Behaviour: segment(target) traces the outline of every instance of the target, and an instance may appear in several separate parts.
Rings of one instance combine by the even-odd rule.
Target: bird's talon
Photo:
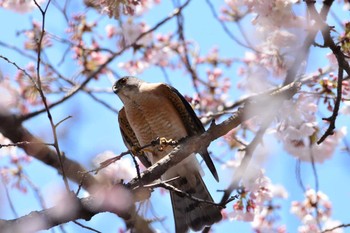
[[[140,148],[136,146],[132,146],[130,150],[130,151],[133,155],[137,155],[140,150]]]
[[[177,144],[177,141],[176,141],[172,139],[166,139],[165,137],[161,137],[159,140],[159,144],[162,145],[172,145],[172,146]]]

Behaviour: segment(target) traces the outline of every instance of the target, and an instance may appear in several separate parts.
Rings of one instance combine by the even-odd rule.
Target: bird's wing
[[[165,84],[160,84],[157,88],[163,96],[167,96],[167,98],[171,101],[175,108],[178,112],[186,129],[189,136],[193,136],[205,132],[205,129],[201,122],[196,115],[194,111],[190,105],[177,89]],[[204,160],[209,169],[216,180],[219,181],[218,175],[214,164],[208,153],[207,149],[200,152],[200,154]]]
[[[133,147],[139,148],[141,147],[132,128],[131,127],[127,118],[126,115],[124,107],[119,111],[118,118],[118,120],[121,133],[124,142],[127,147],[130,151],[135,152]],[[151,166],[151,162],[148,159],[144,152],[140,151],[138,152],[137,152],[135,156],[137,156],[145,167],[147,168]]]

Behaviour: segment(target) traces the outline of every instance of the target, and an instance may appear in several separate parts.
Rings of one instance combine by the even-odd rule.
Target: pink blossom
[[[318,145],[315,140],[312,140],[313,137],[317,137],[318,125],[315,115],[317,108],[316,104],[314,103],[315,99],[313,98],[300,95],[296,101],[286,101],[280,110],[280,122],[277,127],[276,136],[281,139],[285,149],[292,155],[297,157],[304,161],[311,161],[313,157],[315,162],[322,162],[325,160],[330,158],[339,142],[346,134],[345,128],[336,131],[335,134],[327,138],[322,144]]]
[[[265,208],[259,213],[255,215],[254,220],[251,224],[253,229],[258,233],[273,233],[277,232],[279,233],[283,233],[287,232],[286,230],[286,226],[284,225],[279,225],[277,221],[278,220],[277,218],[279,217],[274,217],[275,214],[276,216],[275,210],[272,206],[268,206]]]
[[[132,75],[136,75],[141,73],[147,68],[151,65],[150,64],[144,61],[140,60],[135,60],[137,61],[121,62],[118,65],[119,68],[125,69],[128,73]]]
[[[331,52],[326,55],[326,56],[329,61],[330,65],[333,66],[338,66],[338,63],[336,57],[333,52]]]
[[[119,183],[122,181],[126,181],[130,180],[136,176],[136,169],[134,165],[132,163],[130,159],[126,158],[123,158],[115,162],[100,170],[97,174],[97,178],[103,182],[105,183],[109,183],[114,184]],[[106,161],[106,160],[117,156],[117,155],[110,151],[106,151],[102,153],[97,155],[93,161],[94,164],[96,168],[98,168],[102,162]]]
[[[344,102],[343,106],[340,111],[342,114],[346,115],[350,115],[350,101],[345,101],[347,102]]]
[[[37,51],[39,44],[38,46],[38,41],[39,41],[42,35],[42,32],[41,23],[37,21],[33,20],[32,23],[32,29],[26,30],[25,29],[24,34],[27,38],[27,39],[24,44],[25,49]],[[44,34],[44,36],[41,42],[40,47],[43,48],[51,47],[52,45],[52,43],[48,35],[49,34]]]
[[[168,35],[157,35],[156,40],[151,43],[146,47],[142,50],[143,52],[139,54],[134,53],[134,57],[130,61],[122,62],[118,64],[119,67],[125,69],[129,74],[134,75],[139,74],[153,65],[163,67],[174,68],[172,61],[172,59],[175,55],[174,50],[179,46],[177,42],[175,43],[171,42],[171,37]],[[150,40],[154,38],[150,34]],[[133,40],[129,42],[134,42]],[[136,48],[137,52],[139,50]],[[146,44],[143,45],[146,46]]]
[[[27,73],[31,76],[29,77],[20,70],[17,71],[15,78],[15,80],[19,86],[18,90],[20,97],[19,106],[17,106],[18,110],[22,113],[28,113],[28,105],[42,105],[43,103],[38,91],[36,85],[33,81],[36,82],[37,78],[36,66],[33,62],[29,62],[25,69]],[[44,67],[43,73],[41,75],[41,89],[46,93],[52,93],[52,84],[55,79],[54,78],[51,71],[48,67]]]
[[[322,228],[323,231],[326,231],[327,230],[327,233],[343,233],[344,231],[343,232],[343,227],[338,227],[339,226],[343,224],[341,222],[336,220],[328,219],[324,224]],[[337,227],[339,228],[333,229],[335,230],[329,231],[328,229],[332,229],[336,227]]]
[[[92,193],[94,193],[94,200],[97,202],[93,203],[99,207],[97,208],[101,208],[110,212],[120,214],[121,212],[125,212],[126,213],[133,204],[134,203],[133,196],[130,192],[131,191],[127,189],[121,185],[114,185],[110,187],[96,187],[96,191]]]
[[[0,7],[11,10],[18,13],[27,13],[33,10],[37,7],[34,2],[33,0],[4,0],[0,1]],[[37,2],[39,5],[44,2],[46,1],[44,0],[37,0]]]
[[[135,8],[134,13],[135,11],[135,15],[139,16],[146,13],[146,12],[154,7],[155,7],[155,5],[160,3],[162,1],[160,0],[140,0],[141,4],[136,5]]]
[[[252,22],[255,23],[263,27],[267,30],[272,27],[283,27],[300,26],[300,19],[295,16],[292,12],[292,5],[298,1],[296,0],[273,0],[268,2],[261,0],[253,2],[249,1],[250,2],[246,4],[251,7],[252,11],[256,13],[257,17]]]
[[[98,6],[101,8],[101,12],[105,14],[108,14],[109,17],[119,18],[121,12],[125,14],[130,14],[130,15],[134,14],[134,6],[138,4],[139,4],[140,1],[138,0],[126,1],[106,0],[101,0],[97,2],[97,6]]]
[[[349,102],[350,98],[350,82],[347,80],[346,80],[342,82],[342,99],[344,100],[348,100]]]
[[[115,26],[110,24],[107,24],[105,28],[107,35],[108,38],[112,38],[113,36],[117,35],[117,30]]]
[[[269,188],[271,192],[271,195],[274,197],[286,199],[288,198],[288,193],[284,186],[280,185],[277,185],[271,184]]]
[[[168,46],[163,46],[165,47],[160,46],[156,46],[158,47],[155,47],[147,49],[145,55],[146,61],[150,63],[161,67],[165,67],[170,65],[171,63],[171,58],[175,55],[172,49]]]
[[[264,175],[262,170],[256,169],[250,169],[251,170],[258,170],[257,172],[249,174],[245,173],[242,183],[244,189],[241,193],[240,199],[234,203],[233,207],[233,211],[228,213],[229,219],[233,220],[252,221],[254,220],[257,229],[259,224],[257,224],[258,218],[262,218],[264,212],[266,218],[268,209],[267,203],[271,202],[272,198],[276,198],[280,197],[284,198],[288,195],[285,190],[281,191],[277,191],[271,192],[271,190],[276,189],[274,185],[272,185],[270,179]],[[260,221],[260,225],[264,223]],[[283,228],[281,228],[281,232],[283,232]],[[282,190],[281,186],[279,190]]]
[[[236,210],[234,211],[229,213],[228,216],[229,220],[233,221],[234,220],[249,222],[253,221],[254,217],[254,214],[251,212],[246,212],[242,210]]]
[[[9,146],[11,147],[2,147],[0,150],[0,158],[4,156],[8,156],[15,157],[17,154],[17,147],[13,146]],[[9,139],[5,137],[0,133],[0,145],[7,145],[12,143]]]
[[[195,62],[198,64],[203,64],[205,63],[213,65],[215,67],[216,67],[221,64],[223,64],[227,66],[230,66],[232,63],[233,59],[227,58],[222,58],[219,53],[219,49],[217,47],[213,47],[205,56],[196,56],[195,58]]]
[[[308,189],[305,193],[305,199],[302,201],[292,201],[291,213],[295,214],[301,221],[303,225],[298,228],[299,233],[315,232],[315,233],[320,231],[318,224],[319,223],[323,225],[322,229],[326,229],[330,228],[330,225],[334,222],[331,218],[332,205],[327,195],[320,191],[316,192],[312,189]]]
[[[101,12],[105,14],[108,14],[109,17],[113,17],[117,19],[119,18],[121,13],[125,14],[126,15],[139,15],[143,14],[148,10],[154,6],[154,4],[156,4],[160,3],[160,0],[126,0],[122,1],[118,0],[100,0],[98,1],[97,2],[97,6],[101,7]]]
[[[242,89],[248,93],[258,93],[274,87],[276,79],[280,80],[286,76],[286,71],[290,68],[293,63],[295,58],[294,51],[301,43],[300,39],[304,33],[303,28],[304,20],[294,15],[292,8],[297,1],[292,0],[250,1],[249,0],[243,1],[231,0],[225,1],[228,5],[229,10],[227,10],[229,16],[236,17],[235,15],[254,13],[256,16],[253,21],[256,31],[256,36],[260,42],[255,46],[251,45],[256,52],[248,52],[243,60],[245,67],[240,68],[240,75],[245,78],[238,84],[240,89]],[[299,32],[296,28],[301,29]]]
[[[269,75],[269,70],[265,67],[260,64],[259,64],[261,59],[260,55],[259,57],[255,54],[249,52],[245,54],[245,58],[242,60],[246,62],[245,67],[242,67],[240,71],[244,78],[239,84],[240,89],[242,89],[246,91],[246,93],[259,93],[263,91],[265,91],[272,88],[273,87],[270,83],[266,81]]]
[[[121,36],[121,41],[120,43],[121,47],[127,46],[133,44],[133,43],[137,43],[137,45],[146,46],[150,45],[153,39],[153,37],[152,33],[149,33],[137,41],[136,40],[142,33],[147,31],[149,28],[147,24],[142,22],[140,23],[135,23],[133,19],[129,18],[128,20],[121,25],[121,27],[116,29],[116,33]]]
[[[19,89],[12,86],[11,81],[7,78],[3,78],[5,79],[0,80],[0,112],[3,113],[11,111],[15,109],[19,106],[20,102],[20,96]]]

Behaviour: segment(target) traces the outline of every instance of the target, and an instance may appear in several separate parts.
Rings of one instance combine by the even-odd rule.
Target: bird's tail
[[[206,226],[209,226],[221,220],[222,217],[220,211],[219,207],[211,204],[198,201],[188,198],[190,197],[182,196],[176,193],[172,192],[170,193],[174,216],[176,233],[182,233],[187,232],[190,228],[195,231],[198,231],[202,229]],[[192,184],[184,177],[174,180],[172,183],[173,186],[199,199],[213,202],[213,199],[208,191],[206,186],[202,179],[201,175],[198,173],[192,177],[195,177],[195,182],[191,182]]]

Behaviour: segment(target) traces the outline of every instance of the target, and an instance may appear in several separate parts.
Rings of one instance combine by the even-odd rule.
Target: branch
[[[211,1],[210,0],[206,0],[206,2],[211,11],[212,14],[215,19],[216,19],[223,29],[228,36],[230,38],[236,43],[241,46],[243,47],[257,52],[250,43],[245,34],[243,31],[241,31],[244,38],[247,44],[245,44],[238,39],[230,30],[226,25],[220,18],[216,12],[214,7]],[[239,20],[241,19],[239,19],[236,21],[239,26]]]
[[[51,208],[39,211],[34,211],[29,214],[13,220],[0,220],[0,228],[2,233],[10,233],[14,232],[18,233],[35,232],[41,230],[46,230],[59,225],[62,224],[79,219],[83,219],[88,221],[95,215],[99,213],[106,212],[114,213],[120,216],[125,220],[127,228],[132,228],[134,232],[139,233],[143,232],[150,233],[154,231],[149,226],[149,222],[137,215],[135,206],[131,200],[129,203],[125,203],[125,198],[120,191],[121,189],[125,192],[129,192],[119,185],[98,196],[78,199],[75,195],[71,195],[62,200],[60,204]],[[109,203],[111,198],[115,203]],[[110,197],[114,194],[118,196]],[[63,207],[61,203],[65,203]]]
[[[24,150],[27,154],[56,169],[61,174],[61,167],[58,158],[57,153],[49,148],[49,144],[45,143],[40,139],[31,134],[18,120],[17,116],[6,114],[0,112],[0,132],[7,138]],[[86,170],[78,163],[65,157],[62,160],[65,169],[66,175],[68,178],[77,183],[82,183],[83,188],[87,190],[91,190],[92,186],[97,184],[97,182],[93,176],[89,174],[86,174]]]
[[[329,126],[326,131],[323,135],[317,142],[317,144],[319,144],[323,142],[327,137],[334,134],[335,124],[338,114],[339,111],[342,94],[342,90],[343,74],[343,69],[340,65],[338,72],[337,91],[337,95],[333,112],[331,116],[327,118],[323,118],[323,120],[330,122]]]
[[[212,201],[210,201],[196,197],[191,194],[181,190],[168,183],[170,181],[159,181],[161,182],[154,183],[147,185],[143,186],[146,188],[153,188],[160,187],[165,189],[171,192],[175,193],[181,197],[183,197],[188,198],[192,200],[200,203],[204,203],[224,208],[226,203],[222,204],[218,204]],[[179,178],[180,177],[175,177],[174,180]]]
[[[28,227],[24,230],[20,231],[19,227],[36,225],[32,221],[37,220],[41,223],[34,231],[46,229],[71,221],[79,219],[89,219],[94,215],[101,212],[109,211],[108,208],[103,209],[99,209],[95,206],[94,202],[90,203],[94,198],[87,198],[83,199],[78,199],[74,202],[77,207],[74,211],[63,213],[57,217],[58,210],[62,210],[62,204],[52,208],[40,211],[35,211],[30,214],[17,219],[6,221],[0,221],[0,226],[1,232],[29,232]],[[56,169],[60,173],[60,164],[56,152],[48,147],[53,145],[45,143],[33,135],[26,129],[22,125],[16,116],[5,114],[0,112],[0,133],[15,143],[3,146],[17,146],[23,149],[29,155]],[[66,177],[78,184],[85,189],[94,194],[98,191],[104,190],[108,187],[101,187],[93,176],[87,172],[85,168],[78,163],[65,157],[62,162],[66,173]],[[137,232],[154,232],[148,225],[148,222],[136,214],[134,203],[127,212],[128,214],[121,212],[114,212],[125,221],[128,228],[139,229]],[[70,205],[64,205],[65,208]]]
[[[38,42],[37,43],[37,63],[36,67],[37,77],[36,83],[33,79],[33,84],[37,86],[37,89],[40,95],[46,111],[51,127],[52,132],[54,139],[54,146],[58,158],[63,180],[67,191],[69,192],[70,189],[64,166],[63,165],[62,153],[61,152],[59,146],[57,134],[57,127],[54,122],[53,119],[50,109],[48,105],[46,97],[42,88],[40,71],[42,47],[42,42],[44,38],[45,34],[45,29],[46,13],[49,6],[51,2],[50,0],[47,2],[46,6],[43,10],[38,3],[34,0],[35,5],[37,6],[41,13],[42,17],[42,21],[41,34]]]
[[[199,79],[196,71],[194,66],[192,65],[188,54],[189,54],[188,48],[187,47],[186,40],[184,34],[184,18],[181,12],[177,15],[177,24],[179,39],[181,44],[183,48],[183,53],[181,54],[180,50],[179,52],[180,58],[189,73],[190,73],[195,91],[199,95],[200,92],[199,91],[198,87],[197,82]]]
[[[226,203],[229,199],[232,192],[240,187],[240,181],[244,174],[250,162],[254,152],[256,148],[260,143],[265,133],[265,132],[272,121],[274,116],[270,113],[264,120],[264,122],[259,130],[256,134],[254,138],[250,143],[250,144],[246,146],[245,150],[245,154],[240,164],[235,171],[233,175],[233,177],[228,188],[224,191],[224,194],[220,202],[221,203]]]
[[[346,59],[339,46],[337,46],[331,36],[331,27],[325,23],[324,12],[318,13],[316,9],[313,1],[306,1],[308,9],[308,11],[318,27],[320,31],[321,30],[324,41],[324,46],[330,48],[335,56],[337,60],[338,64],[338,71],[337,92],[337,96],[332,116],[327,118],[322,119],[330,122],[329,126],[324,135],[317,141],[317,145],[321,143],[330,135],[334,135],[335,124],[339,109],[341,100],[342,92],[343,70],[350,76],[350,68],[349,64]],[[325,1],[324,5],[329,9],[333,1],[329,0]]]
[[[315,38],[319,29],[315,29],[314,27],[309,27],[309,32],[306,37],[302,46],[299,50],[290,69],[288,69],[287,75],[285,81],[284,80],[284,85],[286,85],[294,81],[299,69],[306,58],[310,48],[313,43],[314,45]],[[329,1],[324,1],[324,4],[320,12],[321,12],[321,16],[323,20],[325,20],[328,14],[330,8],[333,2],[328,0]],[[310,3],[315,1],[305,0],[306,4],[309,5]]]
[[[322,231],[321,233],[332,232],[335,230],[342,228],[345,228],[350,227],[350,224],[342,224],[335,227],[331,228],[329,228],[327,229]]]

